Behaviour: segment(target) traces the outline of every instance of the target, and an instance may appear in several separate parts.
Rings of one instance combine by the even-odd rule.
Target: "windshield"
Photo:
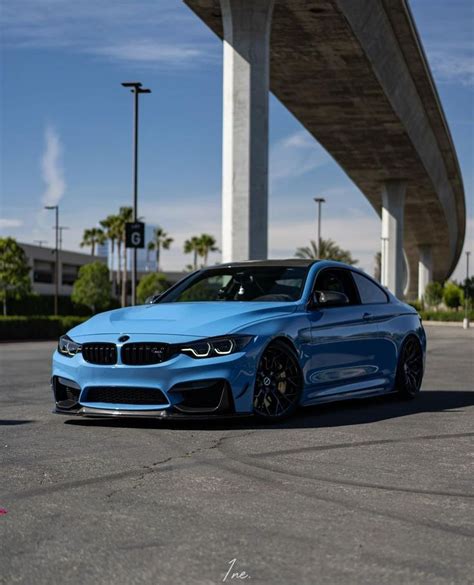
[[[227,301],[267,302],[292,302],[298,300],[301,296],[308,269],[307,267],[287,267],[283,266],[261,267],[244,267],[240,266],[206,270],[202,271],[178,284],[160,297],[157,303],[178,302]]]

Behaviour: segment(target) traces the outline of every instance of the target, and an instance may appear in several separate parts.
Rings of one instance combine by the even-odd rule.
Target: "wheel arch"
[[[264,350],[270,345],[276,341],[284,343],[289,349],[293,351],[299,362],[299,352],[293,340],[289,336],[282,334],[278,334],[270,339],[266,345]],[[301,367],[299,363],[300,369]]]

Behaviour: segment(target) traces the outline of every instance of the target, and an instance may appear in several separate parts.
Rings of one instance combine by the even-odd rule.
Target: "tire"
[[[298,407],[303,387],[303,378],[296,353],[284,342],[276,340],[267,346],[260,359],[256,375],[253,400],[254,414],[260,418],[270,422],[282,421],[292,415]]]
[[[420,342],[414,335],[410,335],[403,343],[400,353],[395,382],[396,389],[400,397],[404,399],[413,399],[419,393],[423,377],[423,354]]]

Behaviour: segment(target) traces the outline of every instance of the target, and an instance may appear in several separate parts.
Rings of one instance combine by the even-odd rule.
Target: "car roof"
[[[312,259],[305,259],[292,258],[288,259],[257,260],[225,263],[205,268],[206,270],[219,269],[230,267],[234,268],[238,267],[308,267],[319,261]]]

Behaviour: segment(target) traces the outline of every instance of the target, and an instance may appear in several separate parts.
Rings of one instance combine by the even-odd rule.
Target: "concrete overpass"
[[[465,232],[465,201],[461,174],[453,142],[412,15],[405,0],[185,0],[186,4],[224,41],[223,233],[223,261],[267,257],[268,111],[268,91],[272,92],[336,160],[365,195],[382,219],[382,281],[400,297],[404,291],[411,296],[422,295],[427,282],[449,278],[461,254]],[[404,278],[403,249],[406,254],[409,270],[408,279]]]

